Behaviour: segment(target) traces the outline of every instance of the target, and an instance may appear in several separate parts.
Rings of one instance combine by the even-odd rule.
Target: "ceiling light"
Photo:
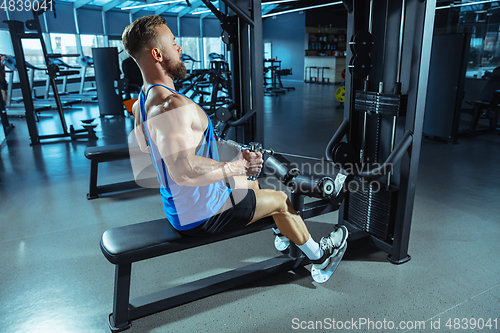
[[[289,2],[298,1],[300,0],[278,0],[278,1],[262,2],[261,5],[266,5],[277,4]]]
[[[479,1],[467,3],[453,4],[453,3],[449,5],[438,7],[436,7],[436,11],[438,9],[444,9],[458,7],[469,6],[488,3],[494,2],[498,2],[498,0],[482,0],[484,1]]]
[[[172,0],[174,1],[169,1],[152,3],[148,4],[140,5],[125,7],[121,8],[122,10],[133,9],[149,7],[154,6],[160,5],[164,5],[183,2],[186,0]]]
[[[205,10],[201,11],[195,12],[190,13],[193,15],[200,14],[210,13],[213,11],[209,10]]]
[[[344,3],[342,1],[338,1],[336,2],[335,2],[319,5],[307,7],[293,9],[289,10],[285,10],[285,11],[268,14],[261,16],[264,18],[278,15],[290,13],[294,12],[307,10],[317,8],[335,5]]]

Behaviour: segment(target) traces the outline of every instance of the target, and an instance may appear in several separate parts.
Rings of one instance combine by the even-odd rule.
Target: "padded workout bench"
[[[103,162],[107,162],[130,159],[129,144],[118,144],[114,145],[89,147],[88,147],[85,151],[85,157],[91,161],[90,181],[89,186],[89,192],[87,195],[87,199],[94,199],[99,197],[99,194],[142,188],[136,182],[135,180],[112,184],[103,185],[97,186],[98,164]],[[147,179],[146,182],[157,185],[156,178]],[[136,150],[140,148],[132,148]]]
[[[114,332],[119,332],[130,328],[132,320],[139,318],[221,292],[279,272],[291,270],[308,264],[309,260],[296,245],[290,242],[287,254],[175,287],[130,300],[130,288],[132,263],[172,253],[271,228],[275,226],[273,218],[268,217],[243,228],[217,235],[206,237],[187,237],[180,234],[172,227],[167,219],[163,219],[120,227],[105,231],[101,239],[101,250],[108,261],[115,265],[115,279],[113,312],[109,317],[109,327]],[[292,188],[291,203],[304,220],[338,210],[345,195],[344,184],[351,178],[342,170],[337,168],[329,172],[328,176],[316,175],[301,175],[299,169],[292,167],[289,161],[278,153],[268,157],[265,164],[268,170],[274,170],[274,174],[283,184]],[[319,199],[307,203],[303,202],[306,196]]]
[[[129,300],[132,263],[172,253],[271,228],[274,224],[274,220],[269,217],[256,222],[244,228],[209,237],[187,237],[180,234],[171,226],[167,219],[162,219],[110,229],[103,233],[100,244],[102,252],[109,262],[115,265],[115,284],[114,289],[113,312],[109,317],[109,325],[112,332],[119,332],[131,328],[131,321],[158,312],[218,293],[282,271],[287,271],[307,264],[309,261],[294,244],[290,244],[289,254],[284,255],[240,268],[161,291],[148,295]]]

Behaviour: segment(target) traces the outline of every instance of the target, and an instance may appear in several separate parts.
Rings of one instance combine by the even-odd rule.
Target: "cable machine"
[[[33,18],[24,22],[12,20],[4,21],[8,24],[12,41],[21,87],[26,114],[26,120],[31,141],[31,145],[40,144],[43,139],[65,138],[68,137],[74,140],[82,138],[93,139],[97,138],[94,131],[95,125],[91,124],[92,120],[83,123],[84,129],[75,130],[72,124],[68,128],[65,118],[63,108],[58,91],[56,80],[57,76],[63,76],[70,73],[60,69],[57,65],[49,60],[64,56],[60,54],[48,54],[46,46],[43,37],[39,17],[47,10],[53,10],[55,15],[54,3],[52,0],[50,6],[44,1],[40,6],[38,11],[32,11]],[[62,129],[62,133],[58,134],[40,135],[37,128],[34,104],[27,71],[27,65],[22,44],[22,39],[36,39],[40,41],[50,81],[50,85],[53,92]],[[27,29],[35,32],[25,32],[25,24]],[[74,71],[69,71],[72,75]]]
[[[349,192],[339,212],[339,223],[347,226],[351,234],[349,240],[365,238],[378,248],[388,253],[388,261],[399,264],[409,261],[408,248],[422,133],[432,41],[436,0],[369,0],[343,0],[348,12],[348,37],[352,35],[346,55],[349,62],[346,83],[344,115],[345,119],[326,149],[327,158],[352,171],[357,176],[349,185]],[[348,143],[338,141],[345,135]]]
[[[233,118],[238,120],[243,118],[247,121],[236,123],[236,141],[241,142],[256,142],[264,143],[263,96],[263,61],[261,0],[220,0],[220,11],[208,0],[201,0],[210,9],[219,20],[223,30],[222,39],[229,46],[232,89],[232,100],[234,104],[234,111]]]
[[[347,226],[350,232],[349,240],[363,239],[387,253],[389,262],[399,264],[409,261],[408,249],[422,134],[434,23],[436,0],[342,0],[348,12],[348,34],[350,38],[347,56],[349,62],[346,80],[344,120],[328,144],[325,152],[326,158],[353,176],[347,187],[348,193],[339,211],[339,224]],[[239,126],[241,121],[249,119],[256,130],[254,137],[256,141],[263,141],[262,115],[255,108],[248,108],[248,102],[245,81],[250,82],[250,89],[263,86],[251,84],[262,81],[262,76],[257,80],[248,80],[262,73],[262,61],[252,62],[262,49],[247,44],[261,32],[261,21],[253,14],[254,21],[239,8],[235,7],[236,16],[226,16],[217,11],[207,0],[202,0],[221,21],[224,32],[223,37],[231,45],[235,108],[249,111],[236,121]],[[258,2],[241,1],[237,4],[246,3],[245,9],[256,9]],[[232,9],[236,5],[228,0],[223,3]],[[251,122],[253,113],[257,113],[256,122]],[[239,142],[250,142],[244,136]],[[255,102],[262,101],[262,91],[258,98]],[[242,68],[241,63],[252,64]]]

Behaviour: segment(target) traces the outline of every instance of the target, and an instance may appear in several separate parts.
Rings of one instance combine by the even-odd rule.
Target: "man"
[[[142,73],[144,85],[141,90],[140,97],[132,108],[136,121],[136,135],[142,151],[150,153],[161,185],[160,191],[166,215],[173,227],[183,234],[193,236],[209,235],[245,226],[265,217],[272,216],[281,233],[297,245],[318,269],[326,268],[330,260],[346,242],[347,230],[344,226],[320,240],[320,245],[312,239],[302,219],[296,212],[284,192],[259,188],[258,182],[249,182],[246,177],[259,173],[263,165],[262,154],[248,151],[242,152],[237,160],[229,162],[220,162],[213,127],[204,110],[187,97],[175,91],[173,81],[174,77],[184,78],[187,69],[180,60],[182,49],[161,16],[148,16],[140,18],[126,27],[122,37],[126,51],[137,63]],[[229,188],[227,182],[233,183]]]

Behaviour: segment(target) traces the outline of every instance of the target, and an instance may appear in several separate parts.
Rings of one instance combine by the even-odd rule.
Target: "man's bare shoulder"
[[[136,119],[140,119],[141,118],[140,111],[140,105],[139,100],[136,100],[133,105],[132,108],[132,114]]]
[[[196,111],[196,106],[193,101],[179,94],[173,94],[169,95],[162,99],[156,100],[154,104],[149,108],[148,113],[148,117],[153,117],[161,114],[168,113],[173,114],[173,113],[185,116],[187,116]]]

